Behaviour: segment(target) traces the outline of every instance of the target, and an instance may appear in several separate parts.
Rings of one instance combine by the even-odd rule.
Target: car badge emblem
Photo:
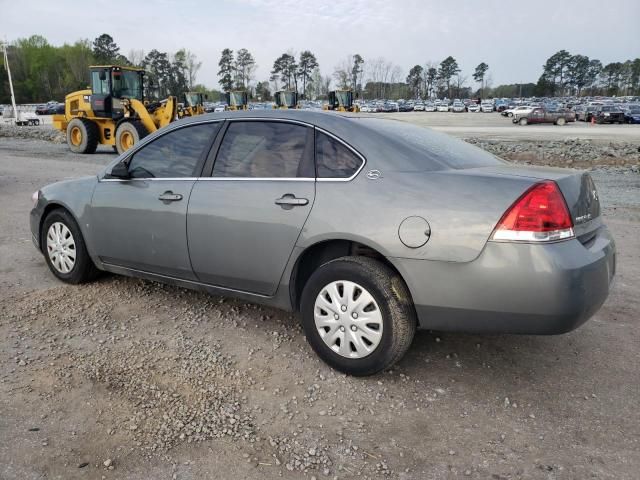
[[[378,170],[369,170],[366,175],[368,179],[373,180],[379,179],[382,175],[380,171]]]

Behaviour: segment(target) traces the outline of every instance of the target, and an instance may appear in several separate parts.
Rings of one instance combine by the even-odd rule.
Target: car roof
[[[352,147],[366,158],[370,168],[378,168],[382,170],[409,171],[421,171],[466,168],[471,166],[494,165],[502,162],[492,155],[462,141],[424,127],[416,126],[400,120],[374,118],[330,111],[286,110],[255,110],[251,111],[228,111],[201,115],[180,120],[171,125],[184,125],[210,120],[234,119],[287,120],[301,122],[327,131]]]

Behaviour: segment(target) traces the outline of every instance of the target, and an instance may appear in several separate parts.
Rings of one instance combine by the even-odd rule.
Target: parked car
[[[600,124],[607,123],[616,123],[621,124],[625,122],[625,116],[621,109],[617,106],[613,105],[604,105],[597,108],[593,114],[595,118],[596,123]]]
[[[489,102],[482,102],[480,108],[482,113],[490,113],[494,111],[494,107],[493,103]]]
[[[407,102],[403,102],[398,104],[398,111],[401,112],[409,112],[414,110],[414,108],[413,104]]]
[[[450,108],[448,103],[446,102],[442,102],[436,106],[436,111],[439,112],[448,112]]]
[[[598,108],[598,106],[592,105],[588,105],[576,110],[576,119],[580,121],[591,122],[592,117]]]
[[[414,106],[414,111],[424,111],[425,109],[425,104],[421,102],[417,102]]]
[[[632,124],[636,124],[640,123],[640,105],[631,105],[626,111],[624,115],[626,123]]]
[[[467,107],[467,111],[470,112],[475,113],[480,112],[480,108],[482,107],[476,103],[469,103]]]
[[[30,221],[33,241],[56,278],[74,285],[91,280],[101,271],[149,279],[298,312],[310,346],[328,365],[352,375],[370,375],[391,366],[407,352],[416,329],[555,335],[575,329],[595,313],[607,297],[615,269],[615,244],[601,218],[599,198],[588,172],[515,166],[464,142],[418,126],[375,118],[352,118],[318,112],[265,110],[202,115],[180,120],[148,136],[95,175],[51,184],[34,193]]]
[[[533,109],[530,113],[513,118],[513,123],[517,123],[521,125],[533,124],[550,123],[562,126],[566,124],[567,122],[575,120],[575,115],[573,112],[565,111],[561,111],[551,112],[542,107],[538,107]]]
[[[436,105],[432,102],[426,102],[424,107],[424,111],[427,112],[435,112],[436,110]]]
[[[49,105],[45,104],[41,104],[36,106],[35,113],[37,115],[47,115],[49,110]]]
[[[452,111],[458,113],[465,112],[466,108],[464,104],[460,101],[454,101],[451,108]]]

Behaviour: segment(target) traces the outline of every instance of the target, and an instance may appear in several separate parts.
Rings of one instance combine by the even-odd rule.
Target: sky
[[[196,54],[202,64],[196,81],[212,88],[217,86],[218,61],[223,48],[247,48],[257,61],[255,81],[267,80],[275,59],[284,52],[310,50],[316,55],[323,75],[332,75],[335,66],[357,52],[366,60],[382,57],[400,67],[404,79],[412,65],[440,62],[449,55],[454,56],[471,86],[473,70],[481,62],[487,63],[493,86],[511,83],[536,82],[548,57],[561,49],[599,59],[605,64],[640,57],[640,0],[538,0],[526,2],[509,0],[225,0],[194,1],[148,0],[144,1],[96,0],[85,2],[66,0],[0,0],[0,38],[10,41],[36,34],[42,35],[55,45],[70,43],[82,38],[93,39],[103,33],[110,33],[125,56],[132,49],[142,49],[146,53],[154,49],[171,53],[184,47]]]

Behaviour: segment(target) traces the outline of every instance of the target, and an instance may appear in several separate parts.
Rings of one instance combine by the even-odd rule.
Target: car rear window
[[[393,147],[404,150],[415,159],[415,167],[420,170],[461,169],[496,165],[500,165],[505,162],[485,151],[468,143],[429,129],[400,121],[362,118],[362,123],[373,130]]]

